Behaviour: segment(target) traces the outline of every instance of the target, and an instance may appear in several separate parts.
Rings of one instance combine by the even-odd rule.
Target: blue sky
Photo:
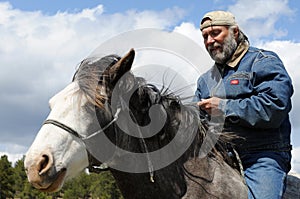
[[[56,14],[58,12],[71,12],[75,13],[80,11],[84,8],[92,8],[100,4],[104,6],[104,14],[110,14],[124,12],[131,10],[150,10],[161,11],[168,8],[177,7],[184,9],[185,11],[184,21],[191,22],[198,26],[199,20],[204,13],[211,10],[228,10],[229,7],[240,1],[234,0],[227,0],[225,3],[220,0],[205,1],[193,0],[186,1],[182,0],[167,0],[163,1],[157,0],[151,1],[129,0],[123,3],[123,2],[107,0],[87,0],[83,1],[77,0],[66,0],[62,1],[56,0],[51,1],[47,0],[28,0],[26,1],[18,0],[9,1],[14,8],[26,11],[41,11],[45,14],[50,15]],[[287,4],[293,12],[293,14],[289,16],[285,15],[281,15],[274,10],[274,14],[280,17],[275,24],[276,28],[281,29],[287,29],[289,30],[286,36],[280,38],[283,39],[292,39],[296,41],[300,40],[299,30],[296,19],[300,19],[299,7],[300,9],[300,2],[297,0],[290,0],[288,1],[284,0],[281,2],[288,2]],[[257,14],[250,11],[257,6],[255,1],[244,0],[251,3],[247,11],[247,15],[251,16]],[[266,1],[260,1],[263,5],[268,6],[269,1],[272,5],[273,0],[268,0]],[[264,39],[270,39],[268,36]]]
[[[18,158],[25,153],[39,129],[42,122],[48,114],[48,99],[68,83],[77,64],[100,44],[112,36],[128,30],[151,27],[173,31],[178,31],[202,45],[201,33],[198,29],[200,18],[208,11],[221,9],[230,11],[234,13],[240,26],[249,37],[252,45],[272,50],[278,53],[284,63],[294,82],[295,92],[293,99],[293,109],[291,113],[293,128],[292,142],[295,147],[294,158],[294,168],[300,173],[300,107],[297,103],[300,99],[298,92],[300,85],[300,73],[297,69],[300,56],[300,32],[299,28],[300,10],[300,1],[296,0],[229,0],[225,1],[219,0],[204,1],[194,0],[156,0],[152,1],[130,0],[125,1],[99,0],[12,0],[8,1],[0,1],[0,65],[1,69],[0,78],[0,86],[1,90],[0,99],[0,131],[1,135],[0,146],[0,154],[9,154],[11,160]]]

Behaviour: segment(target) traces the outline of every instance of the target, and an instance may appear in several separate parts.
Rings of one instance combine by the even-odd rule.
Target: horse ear
[[[111,78],[111,81],[114,82],[118,81],[126,72],[130,71],[132,65],[134,60],[135,54],[135,53],[134,49],[130,49],[130,51],[115,64],[109,69],[109,73]]]

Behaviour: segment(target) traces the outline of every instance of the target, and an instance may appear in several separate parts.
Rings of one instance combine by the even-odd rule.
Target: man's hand
[[[219,116],[223,114],[221,110],[219,108],[219,104],[221,99],[216,97],[211,97],[213,98],[204,99],[198,102],[197,103],[197,104],[201,109],[205,111],[212,116]]]

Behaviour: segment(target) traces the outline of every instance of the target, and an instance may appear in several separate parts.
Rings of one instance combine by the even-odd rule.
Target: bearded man
[[[286,183],[286,176],[290,169],[291,155],[291,147],[290,140],[291,126],[289,118],[289,113],[291,109],[291,97],[293,93],[293,88],[291,80],[283,64],[278,55],[273,52],[260,49],[250,46],[247,36],[240,30],[233,14],[225,11],[214,11],[205,14],[201,21],[200,28],[204,41],[205,46],[210,56],[215,62],[211,69],[199,77],[195,94],[195,100],[202,111],[206,112],[209,118],[215,118],[219,117],[224,118],[224,124],[223,131],[236,134],[239,137],[233,141],[234,146],[240,157],[244,171],[245,178],[248,188],[248,198],[265,199],[270,199],[281,198],[284,192]],[[211,119],[211,122],[220,121],[216,119]]]

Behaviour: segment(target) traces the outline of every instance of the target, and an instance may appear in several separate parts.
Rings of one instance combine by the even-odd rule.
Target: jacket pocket
[[[253,79],[253,75],[252,73],[244,72],[237,72],[229,76],[225,83],[226,92],[227,98],[232,99],[244,98],[249,96],[254,93],[253,85],[251,80]]]

